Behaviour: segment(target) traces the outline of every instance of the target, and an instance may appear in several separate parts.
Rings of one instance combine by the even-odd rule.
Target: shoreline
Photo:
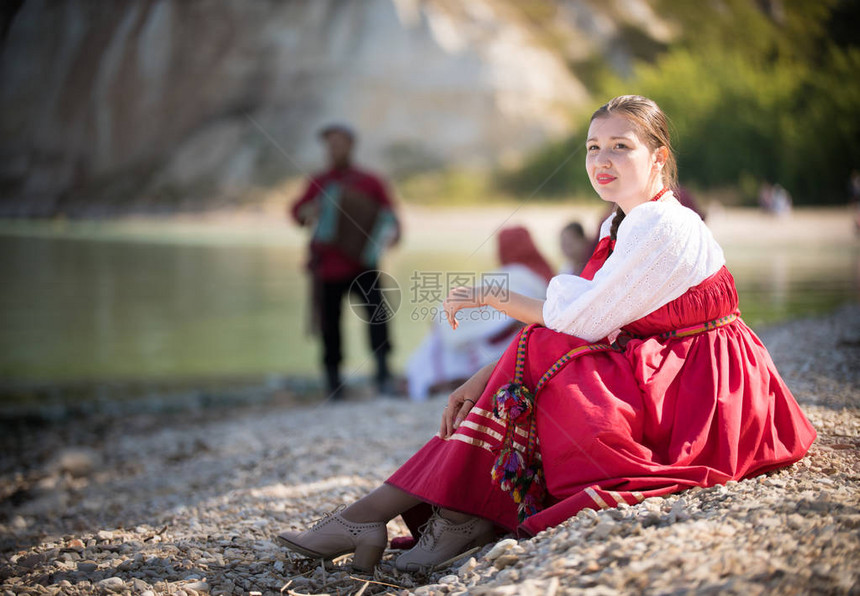
[[[392,589],[366,579],[398,586],[398,593],[556,594],[585,591],[626,593],[715,590],[742,593],[768,591],[848,593],[860,586],[858,487],[860,479],[860,305],[853,304],[827,316],[791,321],[761,330],[761,337],[820,436],[807,456],[794,466],[729,485],[689,491],[626,508],[581,514],[531,539],[503,543],[504,557],[494,559],[489,546],[428,577],[411,577],[381,565],[374,578],[357,576],[341,564],[327,566],[288,555],[272,538],[291,526],[302,527],[332,508],[361,496],[405,461],[436,429],[441,401],[370,400],[331,405],[257,405],[245,408],[83,419],[73,423],[32,424],[5,438],[0,473],[0,589],[15,593],[162,593],[183,591],[187,594],[277,593],[384,593]],[[389,523],[390,537],[406,533],[401,521]]]
[[[229,243],[253,245],[268,244],[305,248],[307,231],[298,227],[286,216],[285,205],[252,211],[232,210],[197,213],[180,213],[162,216],[131,214],[102,218],[56,218],[46,219],[0,218],[0,235],[17,235],[56,238],[135,242],[187,243]],[[471,238],[488,237],[501,225],[525,225],[531,228],[553,230],[552,239],[544,246],[541,237],[535,239],[542,249],[551,248],[549,254],[557,253],[555,233],[569,220],[577,219],[595,234],[608,205],[596,198],[587,202],[522,201],[518,202],[436,206],[401,203],[400,208],[404,226],[405,247],[410,248],[432,242],[440,249],[439,239],[462,239],[463,234]],[[751,246],[792,246],[797,242],[814,243],[837,238],[841,244],[852,245],[858,241],[854,231],[854,210],[850,205],[801,206],[781,217],[765,213],[756,207],[725,207],[715,201],[706,208],[708,224],[721,244],[737,242]],[[453,250],[461,250],[461,246],[453,245]],[[401,245],[396,252],[405,250]]]
[[[87,417],[118,417],[134,415],[180,414],[184,412],[211,409],[222,411],[258,407],[298,407],[318,405],[325,397],[321,373],[295,374],[260,374],[147,378],[86,379],[49,381],[26,380],[0,380],[0,427],[22,420],[47,423],[54,423]],[[766,334],[792,322],[827,318],[856,303],[847,302],[830,308],[827,312],[767,323],[753,330],[758,334]],[[349,384],[357,402],[372,399],[371,377],[358,376]]]
[[[40,238],[4,235],[4,222],[0,221],[0,238],[10,254],[3,269],[10,284],[3,319],[0,403],[13,392],[18,403],[57,394],[54,387],[63,386],[62,394],[100,396],[146,394],[148,385],[162,394],[168,384],[181,394],[193,376],[208,385],[219,382],[214,376],[232,387],[251,375],[250,384],[286,383],[288,389],[318,365],[314,350],[293,350],[288,339],[304,333],[308,304],[304,231],[290,226],[281,216],[244,222],[226,219],[167,223],[42,223],[14,227],[21,233],[45,234]],[[764,322],[829,310],[835,304],[860,297],[860,242],[844,209],[800,210],[789,218],[773,218],[749,209],[713,214],[708,223],[721,242],[741,296],[744,320],[756,329]],[[410,351],[419,345],[427,328],[423,315],[434,302],[415,290],[428,272],[487,271],[496,263],[494,231],[502,225],[525,224],[554,267],[560,264],[557,230],[569,219],[598,220],[595,209],[579,211],[577,206],[524,204],[521,209],[505,206],[451,210],[409,208],[404,243],[385,256],[380,268],[393,276],[401,291],[401,308],[391,327],[397,343],[391,367],[403,369]],[[354,333],[347,332],[346,367],[363,368],[363,339]],[[54,381],[43,391],[38,383],[14,382],[22,378]]]

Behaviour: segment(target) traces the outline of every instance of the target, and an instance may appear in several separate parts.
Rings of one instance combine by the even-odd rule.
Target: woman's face
[[[623,116],[614,114],[594,119],[589,128],[586,144],[587,151],[586,166],[592,186],[603,200],[618,203],[625,211],[648,199],[659,191],[662,186],[660,171],[662,167],[663,152],[659,150],[651,150],[640,137],[631,122]]]

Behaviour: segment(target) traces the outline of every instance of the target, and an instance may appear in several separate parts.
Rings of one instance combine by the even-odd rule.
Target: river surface
[[[262,375],[317,376],[319,344],[307,334],[309,288],[302,269],[304,237],[286,226],[187,226],[154,222],[24,222],[0,221],[0,380],[7,382],[45,382],[236,377]],[[748,220],[723,219],[715,228],[738,286],[744,318],[753,328],[791,318],[826,312],[845,302],[857,301],[860,276],[860,246],[839,214],[812,219],[808,227],[797,214],[785,234],[762,240]],[[384,266],[401,289],[400,306],[393,320],[394,368],[399,371],[426,331],[440,290],[433,289],[437,273],[443,282],[450,272],[478,273],[494,267],[493,242],[478,244],[474,238],[495,228],[493,217],[481,217],[473,237],[462,231],[473,228],[441,225],[438,233],[431,230],[436,220],[412,213],[409,224],[413,238],[385,259]],[[359,377],[372,374],[363,323],[348,311],[344,318],[348,372]],[[554,232],[537,241],[557,265]],[[564,222],[542,211],[537,225],[551,221]],[[833,226],[832,233],[820,226]]]

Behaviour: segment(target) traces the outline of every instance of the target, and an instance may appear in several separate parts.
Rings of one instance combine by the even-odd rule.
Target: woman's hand
[[[476,286],[470,287],[461,286],[451,289],[442,306],[451,327],[456,330],[459,325],[455,314],[464,308],[475,308],[485,306],[483,288]]]
[[[496,363],[491,363],[478,371],[468,380],[450,394],[447,405],[443,412],[439,433],[442,439],[447,439],[452,435],[464,420],[483,392]]]
[[[480,286],[468,287],[460,286],[452,289],[443,303],[443,308],[449,323],[453,329],[457,329],[459,324],[456,318],[457,312],[464,308],[474,308],[488,306],[494,308],[502,314],[526,324],[536,323],[544,326],[543,315],[544,300],[532,298],[506,289],[493,289],[489,287]]]

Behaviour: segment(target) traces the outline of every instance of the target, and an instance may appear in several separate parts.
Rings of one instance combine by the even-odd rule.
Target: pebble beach
[[[94,415],[60,423],[22,419],[4,421],[0,467],[0,594],[262,594],[522,594],[529,595],[642,593],[849,594],[860,592],[860,305],[849,305],[824,318],[798,320],[759,330],[761,337],[820,436],[805,458],[793,466],[754,478],[601,511],[587,511],[530,539],[504,538],[424,576],[396,572],[391,563],[398,551],[388,551],[373,576],[352,573],[347,556],[326,564],[286,552],[274,538],[282,530],[306,527],[328,511],[354,500],[384,480],[437,430],[443,399],[424,402],[356,397],[344,403],[270,404],[116,416]],[[408,534],[401,521],[389,523],[389,538]]]

